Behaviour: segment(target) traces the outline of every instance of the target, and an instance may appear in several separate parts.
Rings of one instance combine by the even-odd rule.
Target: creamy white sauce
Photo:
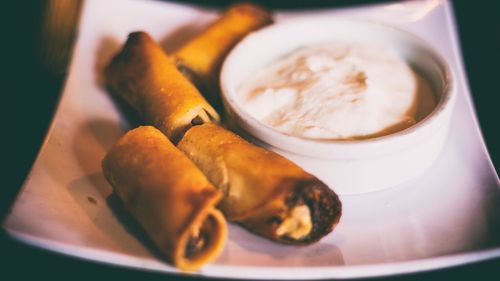
[[[288,134],[304,137],[328,139],[351,139],[371,137],[386,134],[409,127],[417,121],[419,82],[420,81],[410,67],[398,56],[384,49],[357,43],[338,42],[303,48],[284,57],[267,66],[242,84],[238,91],[239,102],[252,116],[268,125]],[[426,86],[426,92],[430,89]],[[436,103],[432,101],[432,107]]]

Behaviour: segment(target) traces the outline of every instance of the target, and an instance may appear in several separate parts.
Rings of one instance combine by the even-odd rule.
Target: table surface
[[[70,1],[48,0],[40,1],[10,3],[7,8],[8,16],[3,18],[6,31],[2,48],[6,48],[2,53],[2,64],[9,75],[3,75],[6,87],[4,95],[7,99],[3,110],[5,127],[2,137],[6,153],[1,157],[7,181],[2,189],[4,193],[0,197],[0,218],[3,220],[13,202],[29,170],[44,139],[61,91],[75,33],[81,1]],[[500,164],[500,135],[498,131],[496,104],[499,92],[496,87],[498,71],[496,67],[500,61],[500,39],[500,18],[497,14],[499,4],[494,1],[453,1],[469,83],[485,140],[498,173]],[[173,276],[127,269],[80,260],[33,248],[12,240],[2,231],[0,235],[0,248],[3,256],[2,267],[6,276],[16,276],[16,279],[45,279],[62,280],[69,277],[79,280],[101,277],[125,280],[145,279],[150,280],[171,280]],[[500,280],[500,258],[474,264],[405,276],[399,276],[382,279],[397,280],[440,280],[444,279],[465,280],[476,278],[483,280]],[[320,6],[363,4],[370,1],[295,1],[293,6],[285,1],[273,1],[270,8],[294,8]],[[233,1],[211,1],[211,5],[224,6]],[[189,1],[204,5],[207,1]],[[196,278],[187,278],[184,280],[196,280]]]

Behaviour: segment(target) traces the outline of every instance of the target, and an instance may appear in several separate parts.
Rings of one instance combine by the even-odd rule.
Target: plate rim
[[[500,257],[500,247],[489,248],[476,251],[444,255],[434,257],[395,262],[364,265],[322,266],[309,266],[307,272],[302,268],[292,266],[264,267],[260,266],[224,265],[208,264],[196,272],[183,272],[173,267],[169,264],[156,259],[146,261],[142,258],[89,247],[71,245],[66,243],[38,237],[11,229],[5,228],[8,235],[12,238],[25,244],[67,256],[102,264],[147,271],[186,276],[208,278],[229,278],[243,280],[248,279],[248,271],[252,272],[251,279],[262,280],[272,278],[276,280],[321,280],[334,278],[341,279],[385,277],[422,272],[453,267],[475,263]]]

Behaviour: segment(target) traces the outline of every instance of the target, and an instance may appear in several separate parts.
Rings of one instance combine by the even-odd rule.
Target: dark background
[[[43,34],[47,8],[47,1],[9,1],[2,4],[1,77],[2,81],[0,85],[2,122],[0,139],[2,140],[0,161],[3,181],[0,198],[0,217],[2,222],[9,209],[32,164],[44,138],[57,102],[66,72],[65,63],[71,53],[71,43],[76,34],[64,29],[58,31],[69,34],[61,38],[53,34]],[[497,173],[500,164],[499,109],[498,105],[500,92],[499,87],[500,80],[498,66],[500,62],[500,11],[498,1],[453,1],[469,83],[485,140],[496,167]],[[0,275],[2,280],[85,280],[90,279],[143,280],[172,280],[172,276],[162,274],[132,270],[75,259],[33,248],[11,240],[2,230],[0,234]],[[381,279],[396,280],[500,280],[500,259],[465,266],[405,276],[400,276]],[[292,8],[363,4],[374,1],[283,1],[261,2],[271,8]],[[208,5],[223,6],[232,1],[189,1]],[[77,16],[76,9],[67,11],[76,23]],[[57,39],[63,44],[55,46]],[[73,6],[77,7],[79,0]]]

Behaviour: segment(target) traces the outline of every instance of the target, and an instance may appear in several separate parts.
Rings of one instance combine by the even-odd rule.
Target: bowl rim
[[[238,123],[244,122],[246,126],[237,125],[244,129],[249,134],[263,142],[285,150],[290,150],[271,143],[268,140],[254,134],[244,127],[250,127],[263,131],[267,136],[271,135],[275,138],[286,138],[295,142],[333,146],[344,147],[368,145],[377,145],[389,142],[393,142],[413,135],[433,123],[439,118],[444,115],[444,111],[452,107],[454,101],[456,96],[456,81],[454,72],[447,60],[428,42],[419,36],[408,31],[392,25],[378,21],[359,19],[346,18],[342,17],[334,18],[330,16],[317,15],[315,16],[307,16],[284,20],[280,22],[276,22],[268,26],[255,31],[248,35],[236,45],[226,57],[222,65],[219,82],[221,91],[221,96],[226,113],[233,111],[241,122],[235,121]],[[316,24],[328,22],[331,24],[360,24],[370,28],[385,32],[398,33],[406,39],[410,38],[410,44],[417,45],[424,50],[431,56],[431,60],[437,63],[439,71],[442,73],[442,82],[443,86],[440,90],[439,100],[435,107],[429,114],[412,126],[396,132],[385,135],[373,137],[373,138],[346,140],[323,138],[315,138],[293,135],[274,128],[260,121],[247,112],[234,98],[235,91],[230,91],[227,86],[227,77],[226,73],[232,64],[234,64],[235,58],[241,48],[250,40],[258,40],[258,35],[272,30],[289,26],[293,27],[297,25],[304,24],[305,21],[309,24],[314,21]]]

